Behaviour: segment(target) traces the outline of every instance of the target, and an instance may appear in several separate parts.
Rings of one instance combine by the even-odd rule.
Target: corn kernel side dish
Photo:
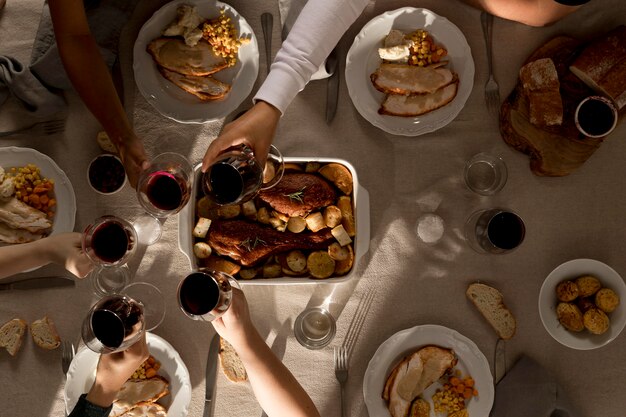
[[[409,65],[422,66],[427,66],[438,62],[447,55],[447,50],[444,48],[435,44],[434,40],[427,30],[419,29],[405,36],[406,38],[414,42],[410,49]]]
[[[153,377],[157,375],[158,370],[159,370],[161,365],[151,354],[148,359],[135,371],[131,377],[131,379],[148,379]]]
[[[55,212],[56,200],[54,197],[54,180],[45,178],[41,174],[39,167],[33,164],[29,164],[22,167],[14,167],[10,169],[9,176],[12,177],[15,188],[15,197],[32,207],[45,213],[48,218],[53,218]]]
[[[234,66],[237,62],[237,55],[240,47],[244,44],[248,43],[250,40],[246,38],[240,37],[237,30],[233,24],[231,17],[227,16],[224,9],[221,9],[219,17],[210,20],[204,23],[202,28],[203,36],[212,47],[214,52],[225,59],[229,66]]]
[[[463,378],[459,370],[457,370],[454,376],[449,376],[446,382],[443,384],[443,388],[437,390],[432,397],[435,411],[439,413],[447,413],[447,417],[461,417],[467,414],[462,411],[466,410],[466,403],[473,397],[478,396],[478,392],[476,388],[474,379],[469,375]]]

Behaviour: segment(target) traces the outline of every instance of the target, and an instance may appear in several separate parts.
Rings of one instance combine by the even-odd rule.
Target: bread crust
[[[49,350],[53,350],[59,347],[61,343],[61,341],[54,323],[48,316],[44,316],[42,319],[36,320],[30,325],[30,333],[36,345],[43,349]]]
[[[516,331],[516,321],[512,313],[505,305],[503,296],[496,288],[480,283],[473,283],[468,286],[466,295],[492,327],[500,338],[506,340],[511,339],[514,335]]]
[[[236,352],[230,343],[221,337],[220,342],[219,357],[222,370],[224,374],[230,381],[235,383],[247,381],[248,380],[247,373],[244,366]]]
[[[27,327],[27,322],[24,320],[19,318],[15,318],[8,321],[0,328],[0,347],[4,347],[11,356],[15,356],[20,349],[22,344]],[[17,339],[13,339],[16,335]]]

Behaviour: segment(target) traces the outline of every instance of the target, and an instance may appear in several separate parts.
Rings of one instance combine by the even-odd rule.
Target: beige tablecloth
[[[467,284],[478,279],[499,287],[517,318],[517,335],[506,344],[509,366],[523,352],[553,372],[583,416],[623,417],[626,404],[622,383],[626,375],[626,334],[597,350],[577,351],[558,344],[543,328],[537,309],[538,292],[547,273],[566,260],[585,257],[600,260],[626,275],[623,241],[626,234],[626,198],[624,194],[626,126],[623,122],[593,156],[576,172],[564,178],[541,178],[530,173],[527,157],[509,148],[500,138],[496,121],[486,113],[482,91],[486,80],[486,58],[478,11],[454,0],[413,2],[373,1],[341,41],[341,70],[353,38],[367,21],[385,11],[408,5],[426,7],[454,22],[466,36],[476,65],[475,86],[463,110],[453,122],[434,133],[414,138],[396,137],[371,126],[353,107],[342,74],[337,115],[330,127],[324,122],[326,81],[312,82],[295,100],[282,119],[275,142],[285,155],[339,157],[355,165],[361,183],[371,194],[371,239],[369,253],[360,261],[355,279],[342,285],[244,287],[255,323],[310,395],[323,416],[340,416],[339,387],[334,376],[332,347],[341,344],[361,297],[371,288],[377,291],[351,360],[347,399],[351,416],[368,416],[362,392],[364,371],[378,346],[397,331],[421,324],[438,324],[457,330],[475,342],[491,364],[496,335],[465,298]],[[214,330],[208,324],[190,321],[179,312],[175,299],[176,284],[191,269],[187,260],[177,249],[177,218],[167,220],[163,238],[130,262],[138,280],[153,282],[166,294],[167,316],[156,332],[176,348],[189,369],[193,391],[189,416],[202,416],[207,349]],[[88,161],[100,152],[94,137],[101,128],[75,94],[69,93],[70,112],[65,134],[47,137],[0,139],[0,146],[28,146],[50,155],[71,178],[77,197],[76,230],[81,230],[98,215],[113,214],[131,219],[142,213],[131,187],[113,196],[99,196],[88,187],[85,173]],[[520,66],[530,52],[554,35],[564,33],[585,39],[626,21],[626,3],[621,0],[592,0],[588,6],[549,28],[532,28],[496,18],[494,25],[495,74],[503,97],[513,89]],[[15,359],[0,350],[0,417],[62,416],[64,379],[60,365],[60,351],[42,351],[28,339]],[[164,118],[153,109],[136,90],[130,69],[134,34],[160,2],[142,1],[122,42],[122,66],[125,71],[126,103],[136,128],[151,155],[167,150],[179,152],[198,162],[222,125],[222,120],[202,125],[182,125]],[[77,340],[81,321],[92,301],[90,281],[77,281],[76,288],[0,293],[0,323],[17,316],[31,322],[47,313],[53,318],[63,339]],[[503,256],[478,255],[461,239],[464,220],[476,209],[497,205],[509,207],[522,216],[528,229],[525,241],[518,250]],[[11,0],[0,14],[0,52],[28,62],[42,6],[42,0]],[[295,318],[305,306],[316,304],[328,296],[337,321],[337,336],[329,348],[312,352],[299,345],[291,332]],[[480,197],[465,189],[462,178],[464,160],[483,150],[503,157],[510,173],[505,188],[494,197]],[[218,373],[216,416],[254,416],[262,413],[248,384],[233,385]],[[255,90],[263,80],[264,66],[260,13],[268,11],[274,14],[274,54],[280,45],[277,1],[235,1],[231,4],[250,22],[260,42],[260,75]],[[416,240],[415,221],[424,212],[435,212],[446,221],[443,241],[430,247]],[[0,108],[0,129],[25,116],[13,102]],[[46,267],[29,275],[59,273],[59,268]]]

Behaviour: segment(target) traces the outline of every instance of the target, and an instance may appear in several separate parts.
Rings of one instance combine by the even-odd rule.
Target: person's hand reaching
[[[281,114],[279,110],[273,106],[263,101],[259,101],[249,110],[243,115],[226,125],[219,136],[211,143],[203,159],[202,166],[202,172],[206,172],[209,166],[213,164],[221,153],[230,148],[241,144],[245,144],[253,150],[255,156],[259,162],[260,166],[264,166],[266,161],[270,146],[273,140]]]
[[[251,320],[249,311],[246,299],[242,291],[236,288],[232,288],[232,300],[229,309],[220,317],[212,321],[212,323],[217,333],[231,344],[236,349],[243,344],[247,342],[250,336],[256,334],[257,332]]]
[[[117,145],[119,150],[120,157],[124,165],[127,176],[130,183],[133,188],[136,188],[139,177],[142,171],[148,169],[150,165],[142,141],[133,133],[131,136],[126,138]]]
[[[80,278],[84,278],[92,270],[94,266],[82,249],[81,234],[76,232],[71,233],[64,233],[53,235],[39,241],[40,244],[45,245],[51,256],[51,261],[62,266],[71,273]]]

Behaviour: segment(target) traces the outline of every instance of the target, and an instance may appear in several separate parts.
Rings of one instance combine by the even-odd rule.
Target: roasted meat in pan
[[[286,173],[278,184],[272,188],[259,192],[259,198],[268,204],[274,209],[291,217],[298,216],[305,216],[312,211],[332,204],[337,198],[337,193],[333,186],[318,175],[306,173]]]

